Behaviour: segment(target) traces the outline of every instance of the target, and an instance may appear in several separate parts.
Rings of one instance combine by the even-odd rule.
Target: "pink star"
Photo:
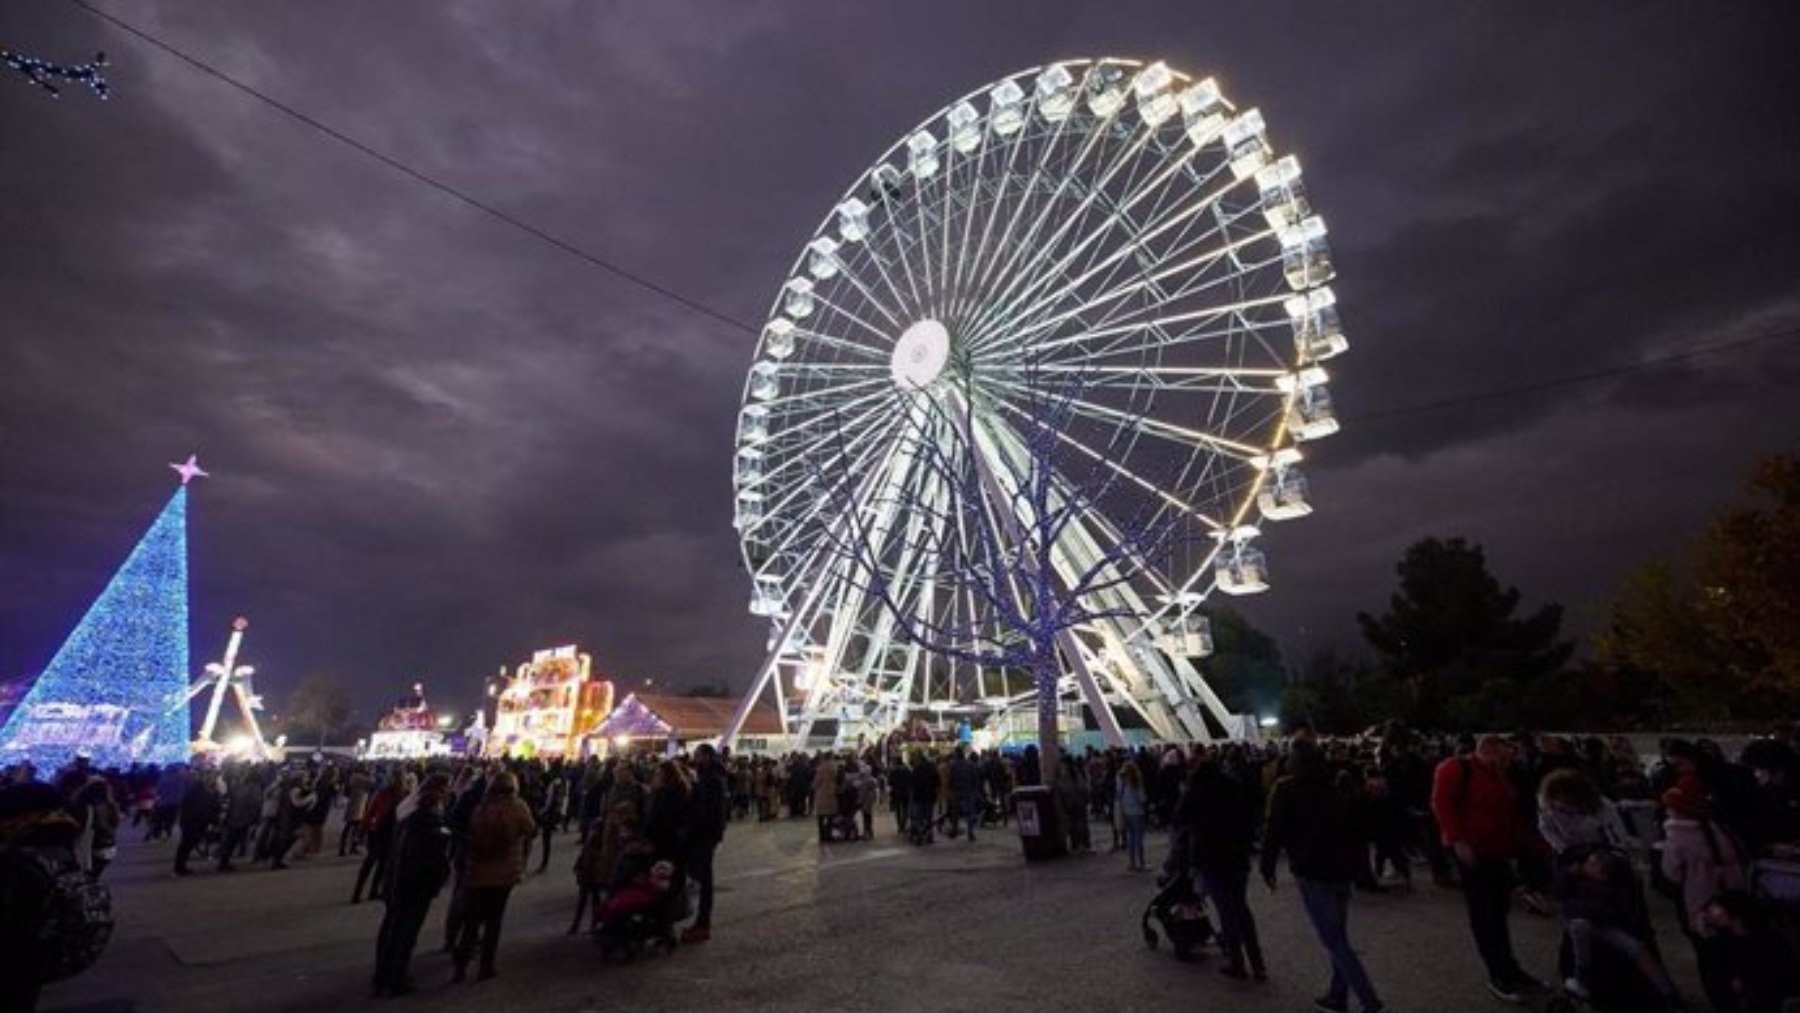
[[[191,454],[185,462],[180,464],[172,463],[168,465],[181,476],[181,481],[184,488],[193,479],[197,477],[209,477],[209,473],[198,466],[196,455]]]

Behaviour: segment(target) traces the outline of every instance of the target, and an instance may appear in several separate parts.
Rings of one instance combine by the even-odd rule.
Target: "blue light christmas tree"
[[[189,666],[189,619],[186,522],[187,483],[203,474],[192,457],[184,465],[172,465],[182,476],[182,484],[45,669],[0,732],[0,762],[28,759],[46,776],[68,762],[77,752],[89,755],[96,766],[183,762],[189,757],[190,717],[186,701]]]

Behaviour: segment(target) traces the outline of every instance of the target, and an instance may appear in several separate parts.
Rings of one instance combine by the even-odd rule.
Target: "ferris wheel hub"
[[[943,371],[949,360],[951,343],[949,333],[943,324],[936,320],[927,318],[915,322],[904,331],[894,346],[891,363],[891,371],[896,384],[905,389],[922,388],[932,383]]]

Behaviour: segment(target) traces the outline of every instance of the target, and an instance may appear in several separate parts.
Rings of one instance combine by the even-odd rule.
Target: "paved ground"
[[[734,824],[719,858],[720,888],[712,942],[627,965],[601,964],[586,939],[564,937],[573,905],[573,836],[558,837],[549,874],[528,879],[513,896],[500,953],[500,977],[487,983],[451,985],[449,959],[439,953],[443,900],[435,907],[414,972],[422,991],[406,999],[377,1001],[366,996],[380,905],[347,903],[355,865],[334,856],[280,872],[206,873],[179,880],[169,872],[170,845],[129,843],[112,872],[120,923],[109,952],[85,976],[46,991],[44,1011],[279,1011],[363,1009],[506,1010],[858,1010],[1306,1010],[1323,985],[1324,964],[1288,884],[1271,896],[1257,883],[1252,896],[1274,979],[1262,986],[1225,981],[1208,962],[1190,966],[1144,946],[1137,916],[1154,888],[1149,875],[1125,872],[1123,855],[1102,855],[1027,866],[1011,832],[911,849],[881,825],[876,841],[819,848],[806,823]],[[1426,886],[1411,894],[1358,898],[1352,909],[1352,936],[1391,1007],[1400,1012],[1504,1009],[1481,993],[1479,968],[1456,894]],[[1513,919],[1522,959],[1542,975],[1550,968],[1557,930],[1553,921],[1520,914]],[[1691,997],[1697,994],[1689,947],[1665,920],[1660,934]]]

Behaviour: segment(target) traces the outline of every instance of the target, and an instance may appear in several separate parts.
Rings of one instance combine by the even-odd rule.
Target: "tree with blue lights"
[[[173,465],[183,482],[0,731],[0,762],[28,759],[44,773],[57,770],[79,752],[89,755],[97,766],[182,762],[188,758],[191,719],[185,704],[189,670],[189,618],[186,519],[189,481],[205,475],[191,456],[185,464]]]
[[[104,52],[99,53],[87,64],[62,65],[0,48],[0,61],[55,98],[61,95],[59,80],[85,85],[101,100],[110,98],[110,87],[100,70],[108,64]]]

